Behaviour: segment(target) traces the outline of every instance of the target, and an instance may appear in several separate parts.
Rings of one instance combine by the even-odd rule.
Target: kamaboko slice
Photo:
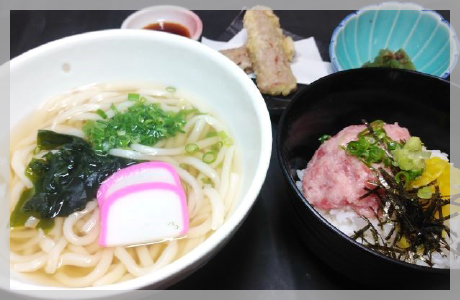
[[[100,212],[101,228],[99,239],[99,245],[104,247],[113,246],[131,246],[159,242],[181,237],[187,233],[189,226],[186,197],[178,176],[174,168],[170,164],[156,162],[138,164],[124,169],[114,174],[107,180],[103,184],[98,192],[98,200]]]

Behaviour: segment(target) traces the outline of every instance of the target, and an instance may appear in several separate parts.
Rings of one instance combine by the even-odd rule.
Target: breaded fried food
[[[253,71],[252,63],[246,46],[242,46],[242,47],[224,50],[219,51],[229,58],[242,69],[247,73],[252,73]]]
[[[246,45],[241,47],[231,49],[221,50],[220,52],[229,58],[242,69],[247,73],[253,73],[253,69],[251,60]],[[294,42],[292,38],[288,36],[283,36],[283,49],[290,63],[294,58],[295,54]]]
[[[287,58],[289,62],[292,62],[294,58],[295,54],[295,46],[292,37],[283,35],[283,48]]]
[[[282,95],[286,96],[295,90],[297,86],[296,80],[292,72],[288,58],[284,50],[283,43],[284,38],[280,26],[278,17],[270,9],[263,7],[257,6],[246,12],[243,21],[244,26],[248,32],[248,40],[246,44],[256,77],[259,90],[263,93],[271,95]]]

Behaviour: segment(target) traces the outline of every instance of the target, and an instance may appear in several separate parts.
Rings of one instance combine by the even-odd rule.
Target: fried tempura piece
[[[283,35],[283,48],[287,58],[289,62],[292,62],[294,58],[295,54],[295,46],[292,37]]]
[[[246,46],[242,46],[242,47],[224,50],[219,51],[229,58],[242,69],[247,73],[252,73],[253,71],[252,63]]]
[[[229,58],[247,73],[253,73],[253,68],[252,63],[246,45],[241,47],[232,49],[222,50],[220,52]],[[293,60],[295,53],[294,42],[291,37],[283,36],[283,48],[289,62]]]
[[[258,6],[246,12],[243,21],[244,26],[248,32],[248,38],[247,47],[249,54],[257,80],[257,86],[262,93],[273,95],[288,95],[296,89],[297,85],[296,80],[293,74],[286,54],[283,45],[283,37],[278,18],[272,10]]]

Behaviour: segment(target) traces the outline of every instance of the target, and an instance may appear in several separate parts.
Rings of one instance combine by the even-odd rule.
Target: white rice
[[[350,207],[345,207],[339,209],[323,210],[315,208],[329,223],[333,225],[347,235],[351,236],[367,225],[367,221],[362,218]],[[442,253],[433,253],[431,259],[434,268],[460,268],[460,257],[458,256],[451,255],[450,251],[444,249]],[[383,225],[382,227],[378,226],[378,220],[374,219],[369,220],[380,235],[384,238],[389,234],[393,226],[392,224],[388,223]],[[460,231],[455,231],[454,228],[460,228],[460,216],[447,222],[451,228],[451,232],[455,232],[460,233]],[[296,183],[297,188],[303,193],[302,183],[304,175],[305,169],[301,170],[297,170],[297,175],[299,179]],[[364,235],[364,239],[358,238],[357,241],[363,243],[366,241],[370,243],[374,243],[374,239],[370,230],[367,230]],[[438,157],[447,161],[448,161],[448,155],[438,150],[431,150],[431,157]],[[459,247],[460,235],[455,238],[452,234],[451,241],[446,240],[450,245],[451,248],[456,249]],[[423,260],[429,261],[429,257],[427,256],[413,260],[416,265],[429,266]],[[381,245],[383,244],[380,240]]]
[[[444,153],[439,150],[427,150],[431,152],[431,157],[437,157],[442,159],[446,161],[449,161],[448,156],[448,154]],[[426,150],[425,147],[424,150]]]

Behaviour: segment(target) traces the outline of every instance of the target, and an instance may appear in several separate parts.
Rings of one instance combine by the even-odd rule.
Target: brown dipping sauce
[[[191,36],[189,30],[181,24],[169,22],[161,22],[157,23],[152,23],[142,28],[144,29],[153,30],[166,32],[186,37],[190,38]]]

